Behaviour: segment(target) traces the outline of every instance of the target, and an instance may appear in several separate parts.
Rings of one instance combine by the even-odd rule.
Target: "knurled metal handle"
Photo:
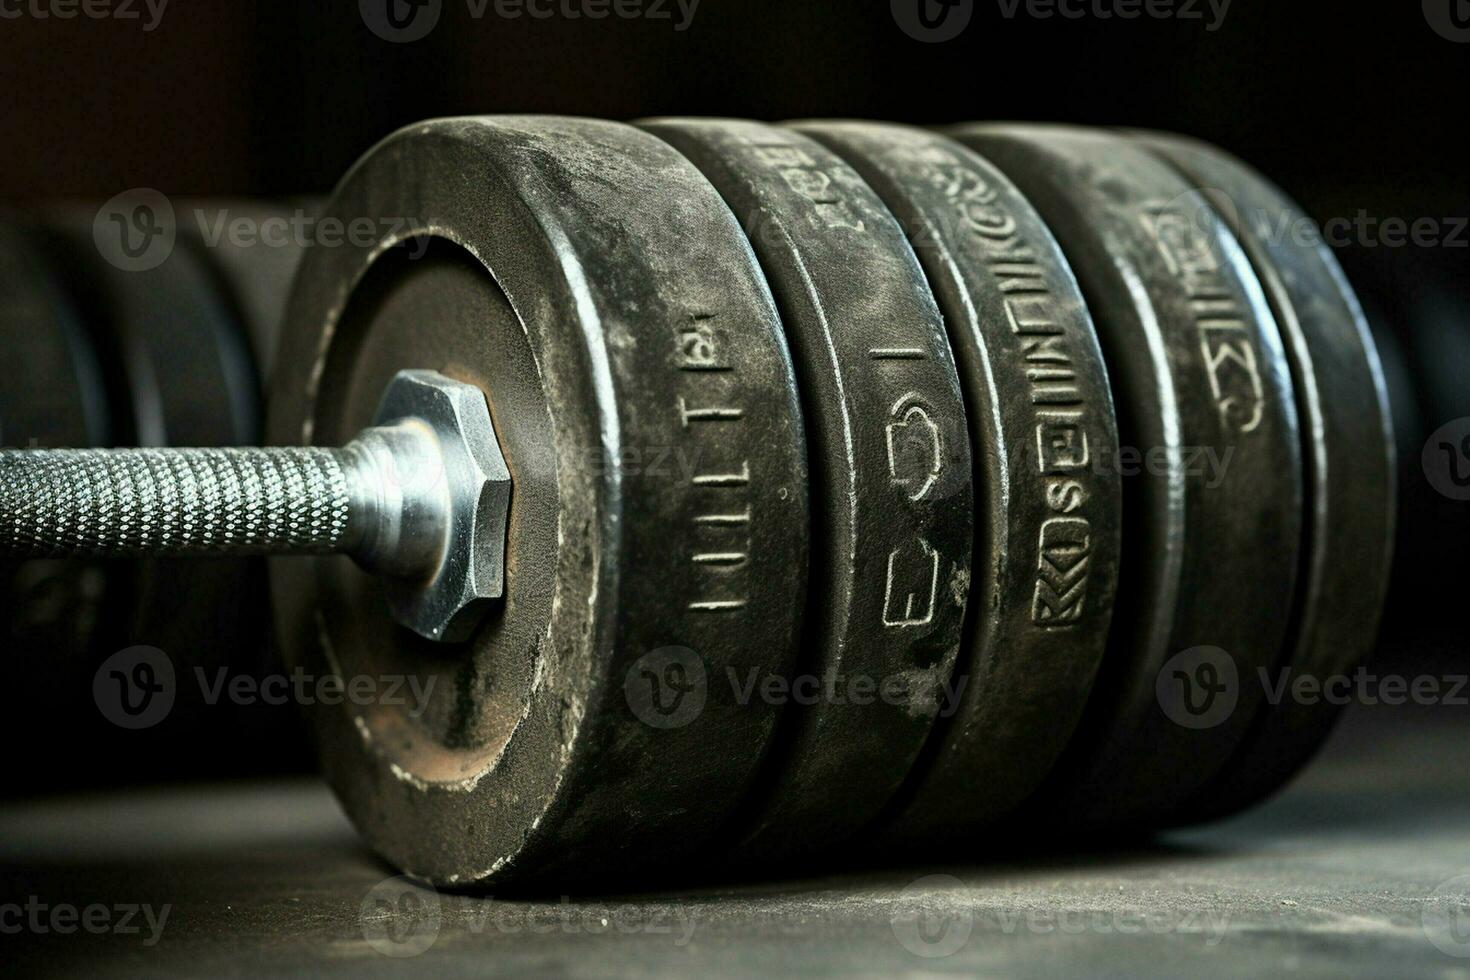
[[[345,554],[386,581],[385,594],[397,621],[433,640],[465,639],[489,600],[503,595],[504,554],[511,482],[483,391],[429,371],[402,371],[387,388],[376,423],[342,448],[78,449],[0,450],[0,557],[21,558],[81,556],[111,558]]]
[[[15,557],[168,557],[282,554],[325,554],[348,550],[352,542],[348,472],[354,464],[350,450],[322,448],[0,450],[0,553]]]

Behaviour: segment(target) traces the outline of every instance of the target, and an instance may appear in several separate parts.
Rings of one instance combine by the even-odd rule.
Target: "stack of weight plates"
[[[656,119],[633,126],[563,118],[500,117],[421,123],[382,142],[345,177],[324,215],[377,228],[372,237],[310,252],[294,285],[273,382],[270,442],[339,445],[370,421],[386,382],[401,368],[433,369],[484,389],[514,481],[503,607],[464,645],[433,645],[392,624],[378,583],[343,558],[272,560],[273,595],[286,658],[309,673],[396,678],[422,697],[312,707],[322,763],[352,819],[390,861],[441,886],[716,866],[783,869],[814,857],[849,862],[901,850],[964,859],[1017,832],[1127,834],[1233,812],[1278,788],[1324,740],[1333,709],[1291,699],[1283,679],[1351,673],[1371,647],[1388,567],[1393,507],[1389,422],[1378,363],[1355,299],[1329,253],[1302,235],[1295,207],[1262,178],[1217,150],[1175,137],[1057,127],[968,125],[941,132],[877,123]]]

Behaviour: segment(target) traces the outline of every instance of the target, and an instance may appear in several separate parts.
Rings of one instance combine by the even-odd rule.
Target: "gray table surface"
[[[59,975],[353,975],[424,973],[440,977],[569,975],[1103,976],[1284,974],[1470,977],[1470,908],[1465,905],[1470,876],[1470,707],[1354,708],[1323,755],[1286,793],[1248,814],[1217,825],[1171,833],[1141,851],[869,871],[795,880],[717,885],[631,895],[473,898],[409,889],[362,847],[325,788],[307,780],[175,788],[0,805],[0,962],[6,972]]]

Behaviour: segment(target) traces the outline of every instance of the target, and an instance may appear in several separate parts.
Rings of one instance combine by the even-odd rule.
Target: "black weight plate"
[[[788,705],[766,781],[741,818],[739,854],[788,853],[839,843],[872,822],[902,784],[945,702],[961,638],[972,551],[973,495],[965,413],[955,366],[937,306],[902,230],[874,192],[839,157],[803,135],[765,124],[734,120],[660,119],[640,124],[672,144],[705,173],[746,228],[776,300],[792,351],[811,446],[813,547],[809,595],[793,694],[815,693]]]
[[[794,654],[808,550],[805,443],[789,355],[773,300],[738,224],[705,177],[657,138],[620,124],[552,117],[440,119],[401,131],[370,152],[341,183],[325,215],[376,222],[376,241],[308,250],[292,291],[273,390],[270,431],[273,442],[335,444],[369,423],[388,380],[402,368],[431,368],[484,389],[513,478],[504,605],[463,645],[434,644],[392,624],[378,583],[344,559],[273,559],[271,579],[286,659],[311,674],[405,678],[426,695],[419,704],[317,705],[310,712],[326,773],[352,819],[392,863],[437,883],[456,885],[647,871],[679,861],[706,844],[747,789],[776,723],[774,706],[737,703],[725,673],[787,676]]]
[[[1051,769],[1081,714],[1103,655],[1117,581],[1122,492],[1117,472],[1093,463],[1116,456],[1117,436],[1110,388],[1092,322],[1073,274],[1047,227],[1010,181],[972,150],[942,135],[900,126],[866,123],[801,123],[798,128],[840,153],[874,187],[903,224],[939,301],[959,361],[971,428],[980,515],[963,671],[967,679],[959,712],[938,724],[925,759],[895,808],[894,836],[914,841],[966,834],[1008,813],[1026,798]]]
[[[1139,134],[1140,141],[1183,172],[1230,225],[1261,281],[1283,336],[1301,419],[1306,480],[1305,545],[1289,650],[1290,681],[1305,676],[1322,682],[1353,675],[1372,650],[1391,564],[1396,488],[1395,456],[1387,391],[1374,344],[1356,298],[1326,244],[1310,236],[1305,216],[1286,196],[1253,170],[1217,149],[1192,140],[1160,134]],[[1305,701],[1286,696],[1265,709],[1228,765],[1191,805],[1192,816],[1217,816],[1246,807],[1283,785],[1321,746],[1339,712],[1332,699]],[[1273,687],[1287,675],[1272,676]]]
[[[108,362],[117,441],[124,445],[204,447],[259,444],[263,422],[256,369],[236,305],[201,243],[180,234],[149,268],[138,268],[127,248],[135,244],[104,210],[97,213],[63,209],[45,217],[51,248],[66,264],[69,281],[81,301],[91,333]],[[261,559],[147,560],[108,564],[112,587],[128,600],[106,631],[116,646],[144,644],[164,650],[183,679],[165,729],[172,738],[202,737],[219,730],[242,731],[257,723],[273,736],[282,713],[212,697],[196,679],[275,668],[270,659],[264,563]],[[177,776],[190,759],[146,753],[136,766],[141,774]],[[189,227],[194,215],[173,210]],[[256,749],[270,749],[269,741],[256,742]]]
[[[1239,245],[1219,222],[1199,223],[1200,202],[1186,181],[1150,153],[1119,136],[1060,127],[965,126],[955,135],[987,156],[1020,186],[1050,225],[1076,273],[1096,324],[1114,388],[1124,478],[1123,558],[1110,646],[1082,724],[1047,789],[1048,812],[1111,827],[1138,829],[1167,819],[1225,765],[1265,700],[1256,671],[1275,668],[1283,652],[1300,545],[1302,482],[1298,422],[1281,339],[1262,291]]]
[[[12,447],[89,447],[109,444],[111,419],[99,360],[77,309],[25,220],[0,217],[0,346],[10,363],[0,387],[0,444]],[[43,730],[61,717],[81,731],[96,717],[90,694],[96,654],[113,643],[108,628],[125,602],[106,563],[81,560],[0,561],[0,644],[7,661],[7,685],[24,696],[11,713],[14,731]],[[70,767],[38,744],[11,762],[5,788],[12,793],[70,787],[76,778]]]
[[[179,235],[190,239],[214,267],[227,294],[231,297],[245,331],[262,390],[269,391],[269,373],[274,361],[291,280],[306,248],[310,247],[317,229],[316,216],[324,202],[314,199],[286,202],[273,202],[208,199],[178,203]]]
[[[13,447],[85,447],[106,445],[110,438],[110,421],[98,358],[73,303],[53,275],[34,237],[19,225],[0,219],[0,347],[19,369],[8,372],[0,391],[0,444]]]
[[[132,417],[130,444],[142,446],[205,447],[258,444],[261,424],[259,387],[248,345],[231,300],[197,242],[179,236],[160,264],[144,269],[133,268],[121,235],[94,233],[94,214],[61,211],[48,219],[62,254],[69,259],[72,284],[85,299],[86,311],[104,354],[114,354],[121,370]]]

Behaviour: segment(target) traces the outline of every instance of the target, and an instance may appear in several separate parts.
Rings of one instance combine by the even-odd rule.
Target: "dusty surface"
[[[1470,708],[1358,709],[1339,731],[1326,755],[1286,794],[1244,817],[1207,828],[1171,834],[1147,850],[1024,861],[863,872],[769,883],[742,883],[627,896],[474,899],[378,886],[391,873],[363,849],[324,788],[313,782],[249,784],[7,804],[0,811],[0,960],[19,973],[364,975],[409,969],[437,975],[782,975],[798,971],[834,975],[1218,975],[1235,974],[1470,976],[1470,932],[1451,906],[1430,899],[1436,888],[1470,870],[1470,775],[1461,761],[1470,730]]]

